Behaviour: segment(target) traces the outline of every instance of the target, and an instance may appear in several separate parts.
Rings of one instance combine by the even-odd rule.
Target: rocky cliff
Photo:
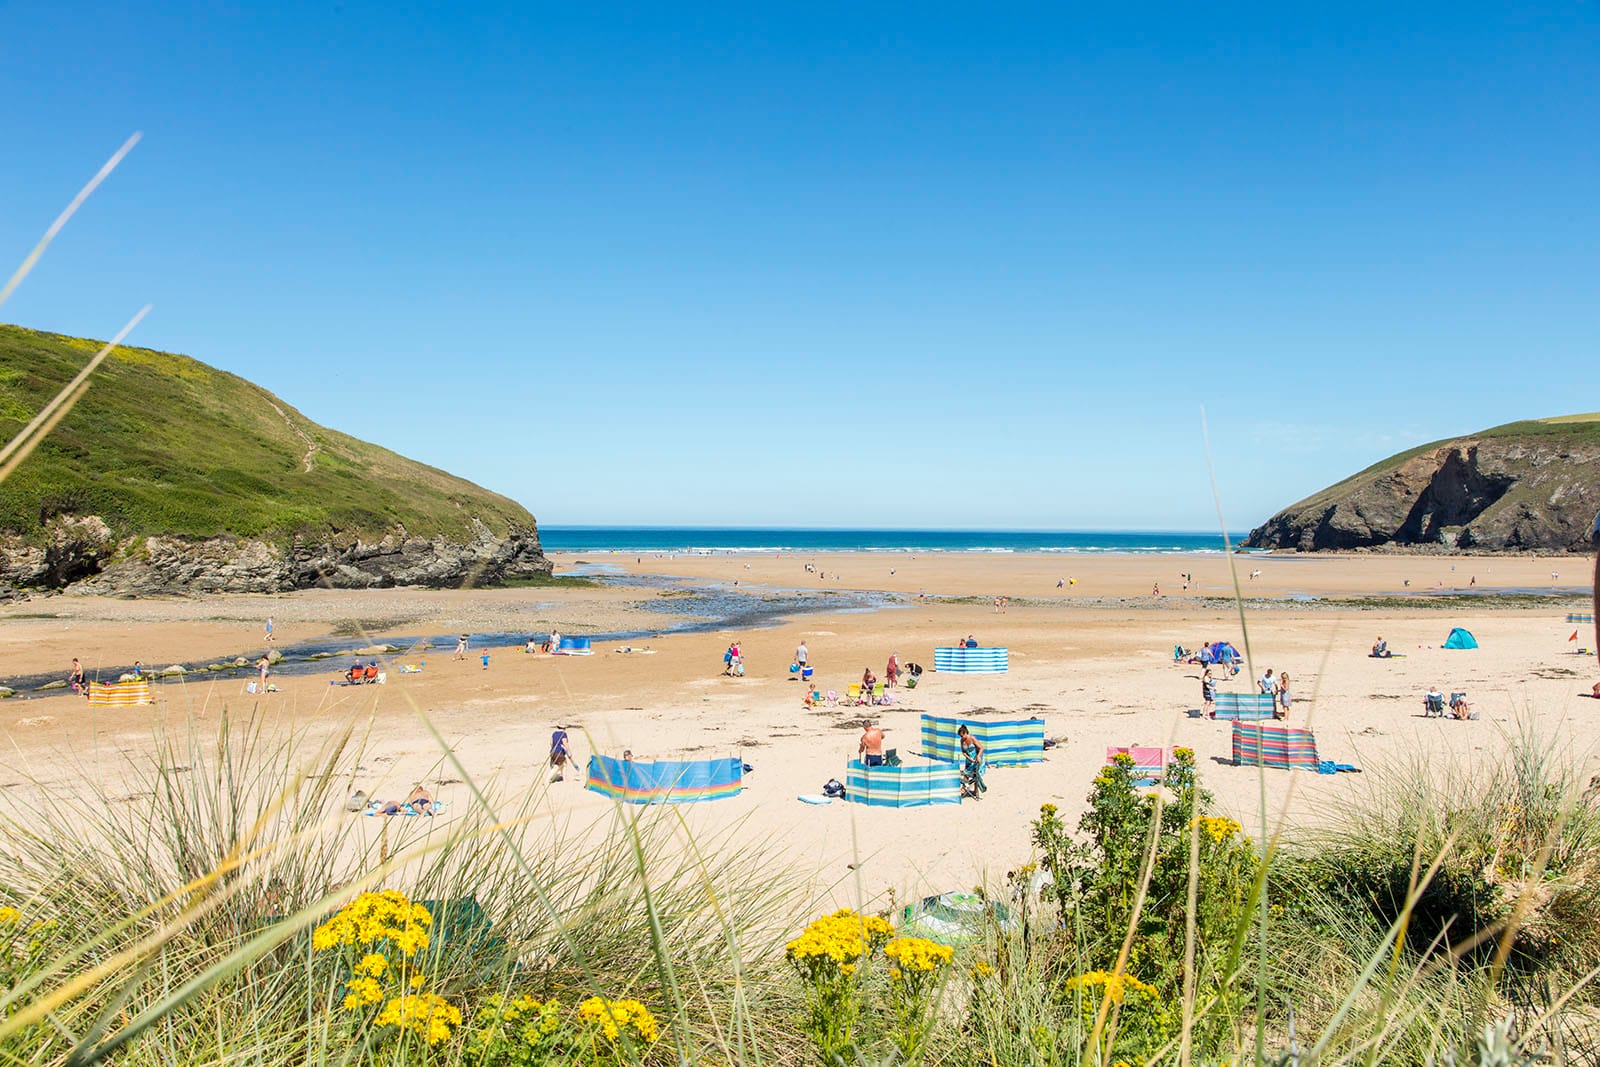
[[[0,487],[0,588],[131,594],[280,591],[319,585],[338,587],[487,585],[550,574],[533,516],[515,502],[461,479],[318,425],[258,386],[184,356],[123,348],[104,363],[78,405]],[[8,440],[89,359],[97,343],[0,325],[0,441]]]
[[[1600,507],[1600,414],[1513,423],[1469,436],[1423,446],[1381,462],[1274,515],[1245,540],[1245,547],[1298,549],[1304,551],[1388,547],[1486,552],[1586,550],[1591,523]]]

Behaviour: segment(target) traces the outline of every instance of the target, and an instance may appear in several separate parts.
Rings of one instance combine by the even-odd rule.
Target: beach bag
[[[800,670],[800,665],[796,662],[792,662],[789,666],[789,672],[792,674],[797,674]]]
[[[912,689],[916,688],[918,681],[917,676],[913,675],[906,679],[904,684],[906,689]]]
[[[740,658],[733,661],[733,668],[735,676],[743,677],[745,673],[744,661]]]
[[[843,798],[845,795],[845,786],[836,779],[830,779],[822,789],[822,795],[831,798]]]

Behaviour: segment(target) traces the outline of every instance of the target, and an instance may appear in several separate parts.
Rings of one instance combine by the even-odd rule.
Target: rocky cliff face
[[[1388,546],[1493,552],[1528,551],[1584,551],[1588,546],[1588,532],[1600,505],[1600,447],[1591,434],[1490,433],[1433,446],[1407,458],[1386,462],[1276,514],[1247,538],[1245,547],[1332,550]]]
[[[505,580],[550,575],[552,567],[541,551],[536,529],[516,530],[501,538],[482,523],[472,519],[473,540],[409,537],[402,526],[373,543],[335,533],[316,540],[297,539],[286,548],[260,540],[224,537],[199,540],[155,536],[115,540],[108,525],[95,515],[54,519],[44,544],[26,543],[17,536],[0,537],[0,589],[63,589],[72,594],[151,595],[247,592],[278,592],[311,587],[356,588],[411,586],[443,588],[497,584]]]

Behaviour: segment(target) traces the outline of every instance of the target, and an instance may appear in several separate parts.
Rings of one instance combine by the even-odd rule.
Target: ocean
[[[998,553],[1221,553],[1224,544],[1218,532],[1122,531],[1045,531],[726,527],[539,526],[542,547],[548,552],[656,554],[886,552],[925,553],[945,552]],[[1242,535],[1232,537],[1235,546]]]

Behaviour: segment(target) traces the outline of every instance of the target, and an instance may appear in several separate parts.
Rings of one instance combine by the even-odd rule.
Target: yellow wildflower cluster
[[[1236,820],[1220,817],[1199,816],[1195,819],[1193,824],[1199,827],[1215,842],[1219,843],[1231,835],[1242,831],[1242,825]]]
[[[462,1018],[460,1010],[434,993],[409,993],[392,998],[374,1020],[376,1026],[395,1026],[403,1030],[409,1029],[430,1046],[437,1045],[450,1038],[454,1028],[460,1025]]]
[[[658,1039],[659,1033],[655,1018],[643,1004],[633,999],[610,999],[592,995],[578,1006],[578,1017],[584,1022],[595,1025],[610,1044],[617,1045],[624,1031],[633,1042],[653,1043]]]
[[[542,1002],[524,993],[505,1004],[500,998],[491,998],[496,1002],[495,1013],[498,1020],[508,1023],[526,1022],[542,1034],[550,1034],[559,1028],[561,1006],[559,1000],[553,999]]]
[[[786,945],[786,956],[795,963],[821,963],[827,960],[838,966],[854,963],[888,940],[894,932],[891,924],[879,917],[859,914],[851,909],[842,909],[813,921],[801,935]]]
[[[898,937],[888,942],[884,949],[884,954],[904,971],[926,973],[951,964],[955,950],[927,939],[916,937]]]
[[[362,894],[313,931],[313,948],[323,950],[341,946],[369,946],[389,941],[404,957],[411,957],[429,944],[428,928],[433,920],[427,909],[394,890]]]
[[[20,911],[14,907],[6,906],[0,906],[0,924],[9,925],[15,924],[20,921],[21,915]]]
[[[1173,750],[1173,756],[1174,760],[1188,760],[1194,757],[1194,749],[1184,746],[1176,746]]]
[[[359,976],[350,980],[345,986],[346,994],[341,1004],[345,1010],[354,1011],[376,1004],[383,1000],[384,994],[383,988],[377,979],[367,976]]]
[[[1041,805],[1040,811],[1042,816],[1047,818],[1053,816],[1057,813],[1058,808],[1055,804],[1047,802]]]
[[[1065,989],[1071,991],[1076,989],[1091,990],[1098,988],[1115,1003],[1120,1003],[1129,992],[1154,996],[1158,993],[1155,987],[1128,974],[1119,975],[1101,970],[1097,970],[1069,979],[1065,984]]]
[[[995,972],[994,968],[987,961],[978,960],[970,971],[970,977],[974,979],[980,979],[992,976]]]
[[[368,953],[352,968],[357,975],[368,975],[374,978],[380,978],[388,968],[388,958],[378,953]]]

